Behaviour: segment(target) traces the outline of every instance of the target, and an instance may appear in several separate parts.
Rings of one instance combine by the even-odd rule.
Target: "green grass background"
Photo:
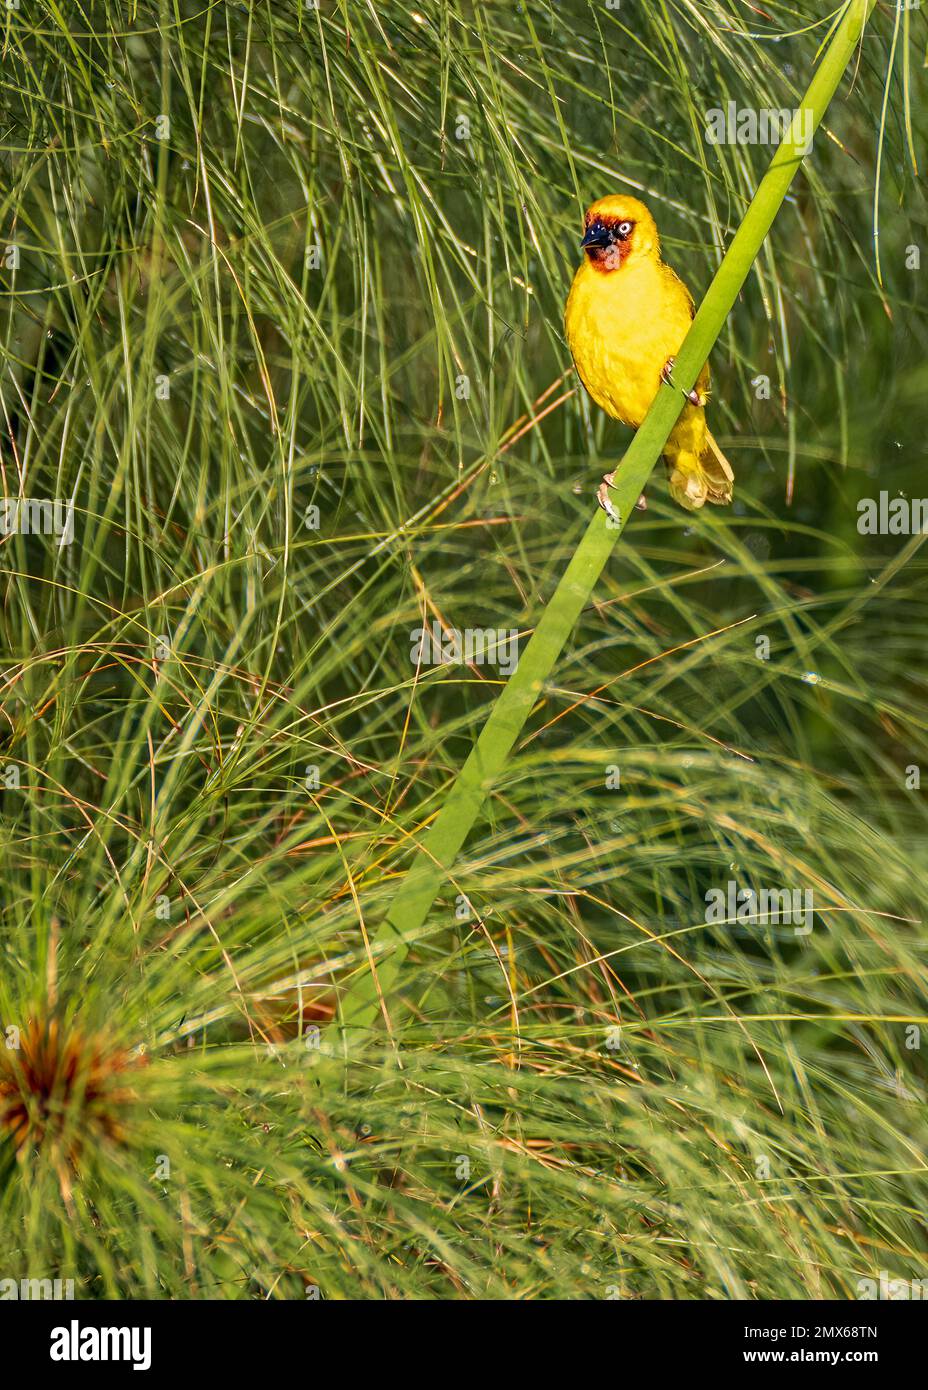
[[[906,768],[926,768],[925,576],[920,537],[858,535],[859,498],[924,492],[928,383],[925,275],[906,248],[926,253],[924,14],[882,4],[713,356],[712,426],[738,475],[733,509],[692,517],[671,506],[658,472],[553,678],[403,974],[378,1043],[334,1082],[317,1049],[423,829],[437,811],[501,684],[494,667],[414,669],[410,633],[424,622],[531,632],[588,521],[596,482],[624,449],[628,434],[589,404],[572,373],[560,323],[585,204],[621,187],[645,197],[660,223],[666,256],[700,297],[770,155],[765,147],[707,145],[704,112],[715,106],[793,105],[830,27],[813,3],[464,3],[30,3],[0,14],[0,247],[19,251],[0,275],[0,463],[5,496],[74,498],[75,543],[12,535],[0,546],[0,1024],[55,1017],[65,1036],[104,1035],[130,1057],[130,1092],[101,1100],[121,1121],[114,1139],[80,1088],[45,1099],[53,1125],[81,1140],[74,1158],[50,1144],[0,1147],[0,1276],[73,1278],[82,1297],[599,1298],[855,1298],[861,1277],[928,1277],[925,1207],[925,801]],[[727,883],[814,891],[814,929],[705,922],[705,892]]]

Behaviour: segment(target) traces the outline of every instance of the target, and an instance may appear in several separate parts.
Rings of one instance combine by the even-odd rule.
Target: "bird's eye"
[[[618,229],[619,235],[626,238],[630,233],[632,229],[632,223],[628,221],[624,221],[618,225]]]

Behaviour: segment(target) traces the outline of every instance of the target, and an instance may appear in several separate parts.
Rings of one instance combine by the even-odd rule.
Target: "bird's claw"
[[[680,389],[686,400],[697,409],[705,406],[706,400],[695,386],[688,392],[676,387],[676,383],[672,380],[672,372],[675,361],[675,357],[669,357],[661,371],[660,378],[662,383],[674,389]]]
[[[597,501],[606,514],[610,523],[617,527],[621,527],[622,521],[620,514],[613,506],[608,494],[608,490],[614,487],[615,472],[605,474],[597,492]]]
[[[615,471],[605,474],[600,486],[597,491],[597,499],[600,506],[606,513],[610,523],[621,528],[622,522],[620,514],[610,501],[608,494],[609,489],[614,488]],[[648,504],[645,494],[641,493],[636,503],[636,509],[643,511],[647,509]]]

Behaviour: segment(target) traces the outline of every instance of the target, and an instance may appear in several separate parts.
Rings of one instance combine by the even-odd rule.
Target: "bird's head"
[[[590,205],[585,215],[583,239],[580,244],[594,268],[604,273],[619,270],[630,261],[652,257],[659,252],[659,238],[655,222],[644,203],[628,195],[618,194],[605,197]]]

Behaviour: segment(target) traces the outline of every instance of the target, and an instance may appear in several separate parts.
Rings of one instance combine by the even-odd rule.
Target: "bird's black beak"
[[[593,247],[605,248],[612,244],[615,239],[612,232],[600,222],[593,222],[586,230],[580,244],[581,249],[587,249]]]

